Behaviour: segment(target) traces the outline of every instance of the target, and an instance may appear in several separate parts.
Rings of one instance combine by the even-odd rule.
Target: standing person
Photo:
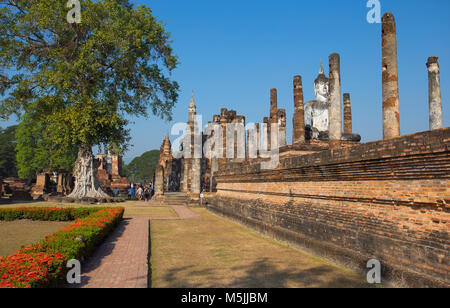
[[[116,197],[117,198],[119,194],[119,190],[116,186],[116,188],[114,188],[114,197]]]
[[[148,187],[146,187],[144,191],[144,196],[145,202],[148,202],[149,200],[150,192]]]
[[[132,190],[131,186],[128,190],[128,200],[131,200],[132,198]]]
[[[139,186],[138,191],[137,189],[138,200],[140,201],[142,200],[143,192],[142,186]]]
[[[135,200],[136,196],[136,190],[133,185],[131,189],[132,191],[132,199]]]

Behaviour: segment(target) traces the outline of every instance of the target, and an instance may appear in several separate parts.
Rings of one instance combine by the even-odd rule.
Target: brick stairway
[[[159,206],[187,206],[188,204],[189,199],[187,195],[187,194],[179,192],[176,192],[172,193],[165,193],[163,197],[159,200],[152,200],[150,201],[150,205]]]

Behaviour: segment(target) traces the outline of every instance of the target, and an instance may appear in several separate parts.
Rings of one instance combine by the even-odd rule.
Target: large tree
[[[8,177],[13,177],[17,176],[17,167],[15,145],[16,147],[16,142],[14,137],[17,126],[11,126],[4,129],[0,128],[0,176],[5,178]]]
[[[7,67],[6,71],[0,77],[0,90],[4,96],[0,103],[0,116],[7,118],[14,113],[20,115],[32,113],[48,124],[51,141],[59,145],[70,143],[79,149],[74,171],[76,182],[72,197],[105,197],[96,178],[92,146],[104,144],[125,144],[129,134],[127,129],[128,119],[134,116],[148,116],[149,112],[162,118],[170,119],[172,110],[178,96],[178,84],[171,80],[171,73],[178,63],[170,46],[169,35],[165,30],[162,23],[153,17],[150,8],[143,6],[135,7],[127,0],[81,0],[81,23],[68,23],[68,0],[0,0],[0,67]]]
[[[23,179],[31,179],[35,177],[37,173],[47,168],[59,168],[67,170],[72,170],[76,159],[78,150],[76,146],[68,142],[64,144],[57,144],[51,141],[50,136],[52,132],[47,124],[36,120],[29,114],[25,114],[21,122],[18,126],[15,135],[17,145],[16,150],[17,169],[19,177]]]

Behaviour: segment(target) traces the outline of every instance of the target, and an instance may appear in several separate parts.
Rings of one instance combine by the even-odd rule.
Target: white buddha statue
[[[327,132],[329,128],[328,108],[329,108],[328,100],[329,80],[325,75],[322,63],[321,63],[319,75],[314,82],[314,88],[316,99],[305,103],[304,105],[305,117],[305,124],[310,126],[314,132],[314,127],[320,132]]]

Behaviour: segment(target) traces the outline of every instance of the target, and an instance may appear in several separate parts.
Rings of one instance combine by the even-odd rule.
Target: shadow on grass
[[[336,274],[336,269],[326,265],[321,265],[306,269],[289,269],[281,270],[272,265],[267,258],[263,258],[254,262],[247,266],[238,266],[230,269],[230,276],[241,276],[233,279],[231,282],[221,282],[221,277],[216,277],[214,269],[192,270],[192,266],[181,267],[169,270],[163,278],[169,288],[196,288],[198,287],[207,288],[285,288],[293,284],[304,287],[327,288],[341,288],[370,287],[361,280],[349,273],[349,277],[344,277],[345,273]],[[225,281],[227,277],[223,277]]]

